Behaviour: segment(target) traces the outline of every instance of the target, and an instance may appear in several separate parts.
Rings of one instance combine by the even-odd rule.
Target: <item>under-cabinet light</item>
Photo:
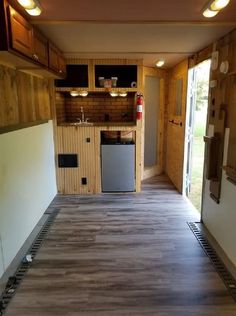
[[[156,66],[160,68],[161,67],[164,65],[165,61],[163,60],[159,60],[156,62]]]
[[[230,1],[231,0],[214,0],[210,6],[210,9],[216,11],[218,11],[222,9],[228,5]]]
[[[111,97],[117,97],[118,96],[118,92],[114,91],[111,91],[110,94]]]
[[[79,91],[73,90],[71,92],[70,90],[70,94],[72,97],[76,97],[79,96]]]
[[[127,96],[127,92],[120,92],[119,95],[121,97],[126,97]]]
[[[83,97],[87,97],[88,93],[88,91],[84,90],[85,91],[80,91],[79,94],[79,96]]]
[[[28,9],[33,9],[37,6],[34,0],[17,0],[18,2],[23,8]]]

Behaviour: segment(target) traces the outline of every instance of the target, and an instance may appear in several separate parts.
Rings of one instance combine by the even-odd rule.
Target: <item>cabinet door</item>
[[[66,65],[65,60],[58,49],[51,43],[49,43],[49,68],[58,73],[62,76],[64,76],[66,73]]]
[[[32,27],[28,21],[26,20],[17,12],[11,7],[9,6],[10,25],[11,41],[11,47],[21,53],[27,56],[32,58]]]
[[[57,72],[59,72],[59,62],[58,53],[59,53],[57,48],[50,43],[49,44],[49,68]]]
[[[35,29],[33,29],[33,58],[38,62],[46,66],[48,66],[48,41],[40,32]]]
[[[66,73],[66,63],[64,58],[61,54],[59,55],[58,56],[59,72],[61,75],[65,75]]]

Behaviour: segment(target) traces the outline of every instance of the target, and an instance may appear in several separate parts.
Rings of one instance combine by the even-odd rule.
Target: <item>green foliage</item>
[[[197,82],[196,100],[196,110],[198,111],[200,110],[207,105],[208,101],[208,96],[209,82],[204,79],[201,80]]]

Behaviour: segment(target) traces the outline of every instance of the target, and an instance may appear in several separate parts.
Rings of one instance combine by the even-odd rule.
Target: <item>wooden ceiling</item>
[[[91,0],[40,0],[43,10],[42,16],[31,19],[62,49],[66,56],[104,58],[114,58],[118,57],[133,58],[143,58],[146,65],[153,66],[158,58],[165,58],[167,62],[165,66],[170,67],[186,57],[198,51],[236,27],[236,0],[231,0],[230,4],[215,17],[211,19],[204,18],[201,12],[207,1],[203,0],[123,0],[115,1],[101,0],[97,1]]]

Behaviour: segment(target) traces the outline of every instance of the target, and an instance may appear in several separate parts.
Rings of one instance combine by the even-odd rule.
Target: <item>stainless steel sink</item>
[[[80,122],[74,122],[69,124],[72,126],[93,126],[93,123],[91,122],[85,122],[87,121],[83,122],[82,121]]]

